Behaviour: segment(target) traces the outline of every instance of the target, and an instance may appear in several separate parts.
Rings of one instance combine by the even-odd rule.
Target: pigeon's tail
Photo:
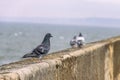
[[[21,58],[27,58],[31,57],[38,58],[40,57],[40,55],[29,53],[27,54],[26,54]]]

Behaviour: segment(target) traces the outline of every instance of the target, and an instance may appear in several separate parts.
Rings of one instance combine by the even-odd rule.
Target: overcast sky
[[[120,0],[0,0],[0,17],[3,18],[7,17],[14,18],[29,18],[33,17],[52,18],[82,18],[95,17],[112,18],[120,18]]]

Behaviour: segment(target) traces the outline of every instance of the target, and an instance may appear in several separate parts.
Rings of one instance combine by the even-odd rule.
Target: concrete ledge
[[[119,42],[120,44],[120,37],[116,37],[92,43],[86,45],[81,49],[77,48],[73,49],[67,49],[62,51],[56,52],[44,57],[44,58],[40,60],[36,58],[27,59],[21,60],[21,61],[8,64],[7,64],[0,66],[0,80],[116,80],[114,79],[118,80],[120,71],[113,68],[117,67],[118,70],[120,66],[119,65],[120,63],[118,57],[117,58],[116,54],[119,54],[120,47],[116,49],[116,47],[118,44],[116,45],[116,41],[117,43]],[[114,51],[115,49],[116,51]],[[115,52],[115,54],[113,53]],[[115,76],[114,74],[115,72]]]

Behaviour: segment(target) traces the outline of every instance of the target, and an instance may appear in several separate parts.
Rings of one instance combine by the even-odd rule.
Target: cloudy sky
[[[34,17],[51,18],[85,18],[94,17],[111,18],[120,18],[120,0],[0,0],[0,18],[30,18]]]

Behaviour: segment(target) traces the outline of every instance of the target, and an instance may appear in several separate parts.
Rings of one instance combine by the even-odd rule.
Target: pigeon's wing
[[[77,39],[77,41],[81,40],[82,42],[86,42],[85,41],[84,37],[77,37],[76,41]]]
[[[38,54],[45,54],[49,51],[50,47],[45,45],[39,45],[35,50],[34,48],[34,52],[36,52]]]
[[[50,51],[50,46],[48,45],[44,45],[42,49],[42,51],[44,54],[48,53],[49,49]]]

